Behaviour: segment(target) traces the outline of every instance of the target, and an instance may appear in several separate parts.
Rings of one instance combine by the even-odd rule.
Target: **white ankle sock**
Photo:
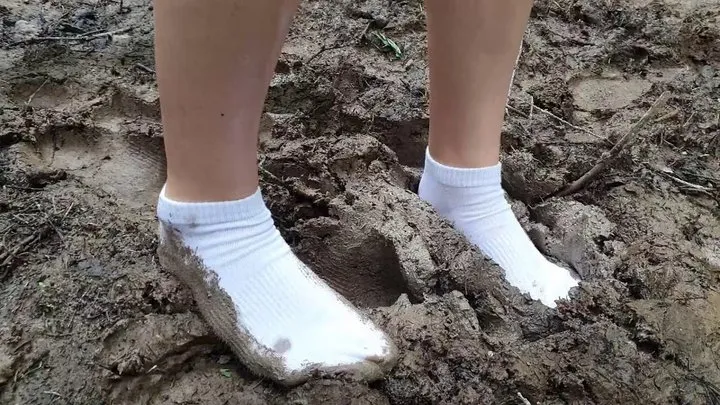
[[[525,232],[514,215],[505,197],[501,184],[501,164],[483,168],[456,168],[443,165],[434,160],[427,151],[425,165],[419,188],[419,194],[422,199],[430,203],[438,213],[446,218],[487,256],[494,261],[504,270],[509,283],[551,307],[555,307],[555,299],[566,298],[569,290],[577,284],[568,271],[550,262],[538,251]]]
[[[183,241],[208,268],[217,274],[219,285],[233,301],[240,326],[265,350],[282,359],[287,374],[305,370],[308,366],[331,367],[355,364],[369,360],[376,362],[386,361],[391,351],[391,344],[383,333],[305,266],[293,253],[277,229],[259,191],[245,199],[225,202],[193,203],[176,202],[165,197],[164,189],[159,198],[157,211],[161,224],[175,229]]]

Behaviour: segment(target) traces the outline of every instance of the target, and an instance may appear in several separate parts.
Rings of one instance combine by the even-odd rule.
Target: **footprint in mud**
[[[337,221],[325,217],[308,220],[302,227],[301,234],[317,236],[304,238],[298,249],[299,256],[305,260],[322,277],[334,288],[356,305],[365,308],[374,308],[392,305],[401,295],[408,292],[397,250],[393,243],[375,230],[367,230],[341,224]]]
[[[159,124],[160,118],[160,111],[159,96],[156,89],[149,87],[141,87],[130,89],[120,87],[115,89],[107,103],[94,111],[93,112],[93,118],[99,127],[119,132],[122,127],[127,125],[129,120],[139,122]]]
[[[94,187],[119,198],[130,205],[136,207],[154,203],[156,195],[165,180],[165,162],[162,138],[138,135],[116,135],[94,127],[66,126],[52,126],[38,136],[34,145],[26,144],[21,146],[23,156],[30,165],[40,170],[63,170],[76,177],[89,186]]]
[[[73,99],[77,97],[79,93],[78,85],[74,83],[60,83],[50,78],[37,77],[17,83],[11,87],[9,94],[11,100],[20,105],[26,104],[33,107],[42,108],[54,108],[71,103]]]
[[[626,107],[649,91],[652,86],[652,82],[642,79],[623,79],[599,77],[591,77],[575,81],[571,86],[573,97],[578,108],[585,111],[606,110],[618,110]]]
[[[142,375],[153,369],[160,369],[166,371],[177,368],[200,350],[204,350],[206,345],[216,343],[204,322],[193,313],[181,313],[170,315],[149,314],[141,318],[133,321],[127,320],[121,321],[112,328],[104,338],[102,348],[95,353],[95,360],[97,364],[108,370],[119,375]]]

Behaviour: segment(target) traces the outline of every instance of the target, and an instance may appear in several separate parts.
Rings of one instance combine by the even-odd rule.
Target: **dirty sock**
[[[536,248],[519,223],[506,199],[501,184],[501,164],[480,168],[456,168],[443,165],[434,160],[427,150],[424,170],[419,187],[419,194],[422,199],[430,203],[438,213],[446,218],[486,255],[503,269],[509,283],[551,307],[555,307],[555,299],[566,298],[570,288],[578,284],[568,271],[548,261]]]
[[[209,270],[216,273],[219,286],[231,299],[235,307],[239,333],[245,332],[260,346],[254,349],[258,353],[265,353],[281,359],[287,375],[314,368],[334,367],[372,362],[371,366],[379,364],[385,369],[393,362],[394,350],[392,344],[382,332],[303,264],[294,254],[277,229],[259,191],[245,199],[223,202],[194,203],[176,202],[164,196],[164,189],[159,199],[157,211],[162,226],[171,227]]]

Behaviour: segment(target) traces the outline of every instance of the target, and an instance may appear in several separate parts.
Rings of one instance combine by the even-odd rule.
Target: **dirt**
[[[261,135],[262,185],[282,233],[305,261],[388,331],[401,350],[400,363],[385,380],[370,385],[320,378],[288,390],[251,375],[209,330],[187,289],[158,267],[154,202],[164,178],[163,143],[154,73],[152,11],[149,1],[5,0],[0,11],[0,404],[480,404],[647,404],[720,404],[720,42],[720,2],[715,0],[537,1],[527,33],[503,133],[504,182],[517,213],[540,250],[575,269],[584,282],[556,309],[547,308],[505,283],[501,272],[415,195],[428,129],[424,15],[420,1],[304,1],[285,46],[267,100]],[[674,97],[600,177],[572,196],[555,199],[554,194],[591,168],[666,90]],[[379,45],[373,33],[382,33],[402,47],[400,57]],[[33,39],[95,34],[92,40]]]

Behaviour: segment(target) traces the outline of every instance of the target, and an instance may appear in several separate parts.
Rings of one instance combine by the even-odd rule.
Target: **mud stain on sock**
[[[394,366],[397,359],[397,350],[391,343],[387,349],[387,354],[383,359],[376,361],[370,360],[336,366],[327,366],[323,364],[307,364],[302,370],[290,371],[285,367],[282,355],[292,348],[289,338],[281,338],[270,348],[261,344],[240,324],[241,316],[228,293],[219,284],[219,278],[216,272],[204,265],[199,257],[183,243],[178,231],[168,224],[161,222],[161,242],[158,248],[158,255],[162,266],[177,277],[190,289],[205,320],[220,339],[226,343],[248,369],[257,375],[267,377],[285,386],[294,386],[306,381],[314,376],[325,377],[342,377],[348,380],[359,380],[372,381],[381,378],[388,370]],[[348,306],[353,305],[338,293],[338,300]],[[364,313],[356,313],[371,326],[371,321]],[[320,280],[311,270],[306,268],[306,275]]]

